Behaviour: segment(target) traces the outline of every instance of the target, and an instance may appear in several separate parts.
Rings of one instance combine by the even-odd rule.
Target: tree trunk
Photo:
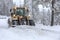
[[[54,22],[54,6],[55,0],[52,0],[52,10],[51,21],[51,26],[53,26]]]

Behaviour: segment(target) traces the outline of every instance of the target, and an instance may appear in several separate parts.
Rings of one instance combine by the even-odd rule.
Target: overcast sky
[[[20,5],[24,4],[24,0],[13,0],[14,4],[19,5]]]

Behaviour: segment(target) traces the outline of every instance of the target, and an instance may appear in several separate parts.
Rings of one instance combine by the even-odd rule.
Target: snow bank
[[[1,16],[0,14],[0,28],[2,28],[6,27],[4,28],[8,27],[8,22],[7,24],[8,20],[8,17],[6,16]]]

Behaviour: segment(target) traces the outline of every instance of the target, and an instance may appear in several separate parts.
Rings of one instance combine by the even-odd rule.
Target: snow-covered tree
[[[49,0],[32,0],[33,2],[33,12],[35,21],[46,25],[50,25],[51,23],[50,24],[51,20],[51,1]]]
[[[13,1],[11,0],[0,0],[0,7],[1,5],[0,10],[0,14],[3,15],[10,15],[10,10],[9,12],[10,9],[13,5]]]

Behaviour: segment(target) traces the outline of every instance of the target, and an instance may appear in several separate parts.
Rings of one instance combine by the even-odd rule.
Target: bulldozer
[[[8,19],[8,23],[10,27],[14,27],[18,25],[24,25],[35,26],[35,22],[31,19],[30,18],[29,11],[27,7],[15,7],[11,9],[10,10],[11,15],[9,16],[12,16]],[[25,14],[29,13],[28,14],[28,15]]]

